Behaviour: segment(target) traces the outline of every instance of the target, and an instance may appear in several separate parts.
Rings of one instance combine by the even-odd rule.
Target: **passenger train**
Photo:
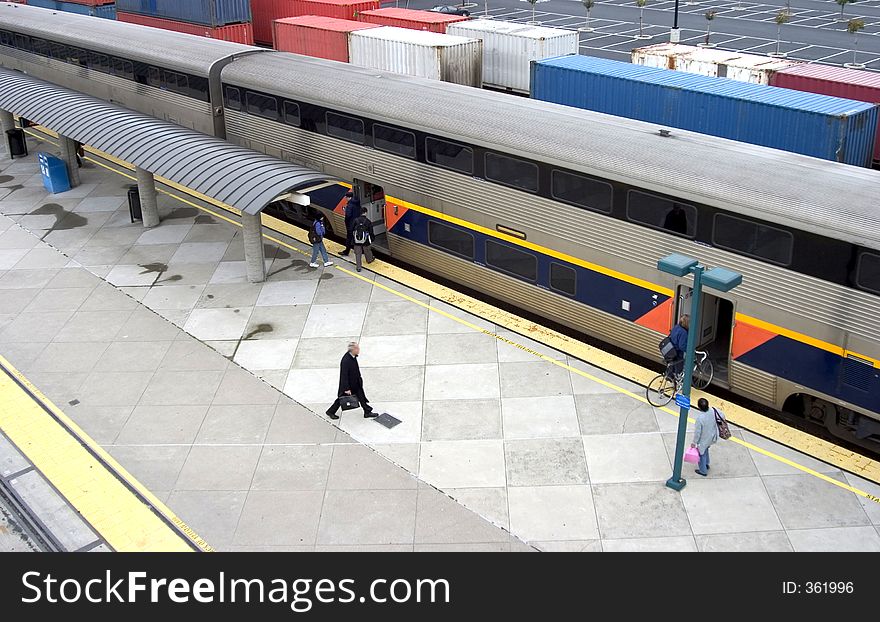
[[[673,251],[743,272],[743,284],[727,294],[709,290],[703,301],[698,344],[712,354],[717,383],[751,400],[824,424],[834,434],[877,451],[880,443],[880,173],[803,156],[508,95],[155,29],[2,3],[0,7],[0,61],[2,65],[325,172],[347,183],[326,183],[305,191],[341,235],[344,191],[354,187],[376,224],[376,249],[404,262],[656,361],[658,341],[690,306],[689,281],[658,272],[657,259]],[[274,205],[295,221],[306,217],[295,205]]]

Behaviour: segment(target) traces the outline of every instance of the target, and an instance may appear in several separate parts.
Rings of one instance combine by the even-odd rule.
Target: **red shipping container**
[[[357,20],[385,26],[392,26],[420,30],[425,30],[445,34],[448,24],[469,19],[468,17],[438,13],[427,11],[404,9],[391,7],[367,11],[358,12]]]
[[[289,17],[311,15],[329,17],[346,20],[354,20],[357,13],[361,11],[380,8],[379,0],[251,0],[251,6],[255,40],[260,43],[273,44],[273,21]]]
[[[859,101],[880,104],[880,74],[862,70],[833,66],[806,63],[787,68],[773,73],[770,78],[770,85],[801,91],[832,96]],[[880,124],[875,141],[873,159],[880,162]]]
[[[117,13],[117,21],[147,26],[183,33],[211,38],[249,45],[253,45],[254,41],[252,25],[248,23],[240,23],[214,27],[141,15],[128,13]]]
[[[343,62],[349,62],[349,36],[352,31],[381,27],[377,25],[350,20],[344,20],[320,16],[308,15],[277,20],[273,23],[274,31],[274,48],[277,50]]]

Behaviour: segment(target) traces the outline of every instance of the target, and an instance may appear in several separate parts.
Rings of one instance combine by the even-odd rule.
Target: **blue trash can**
[[[37,154],[44,187],[52,194],[65,192],[71,189],[66,163],[59,158],[45,152],[41,152]]]

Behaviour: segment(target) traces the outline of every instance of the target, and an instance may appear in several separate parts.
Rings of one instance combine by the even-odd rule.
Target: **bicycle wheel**
[[[714,376],[714,367],[711,360],[707,357],[695,365],[695,367],[692,382],[693,387],[697,389],[704,389],[710,385]]]
[[[674,399],[676,391],[676,383],[665,374],[660,374],[651,381],[646,389],[646,398],[651,405],[657,407],[662,407],[667,405]]]

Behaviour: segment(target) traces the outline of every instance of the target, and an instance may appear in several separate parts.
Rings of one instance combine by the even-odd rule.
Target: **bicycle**
[[[651,381],[646,388],[646,399],[652,406],[659,407],[665,406],[671,402],[679,392],[683,384],[684,372],[673,373],[672,368],[676,361],[667,362],[666,370]],[[692,387],[696,389],[704,389],[711,383],[714,376],[714,367],[706,351],[695,351],[695,359],[692,380]]]

